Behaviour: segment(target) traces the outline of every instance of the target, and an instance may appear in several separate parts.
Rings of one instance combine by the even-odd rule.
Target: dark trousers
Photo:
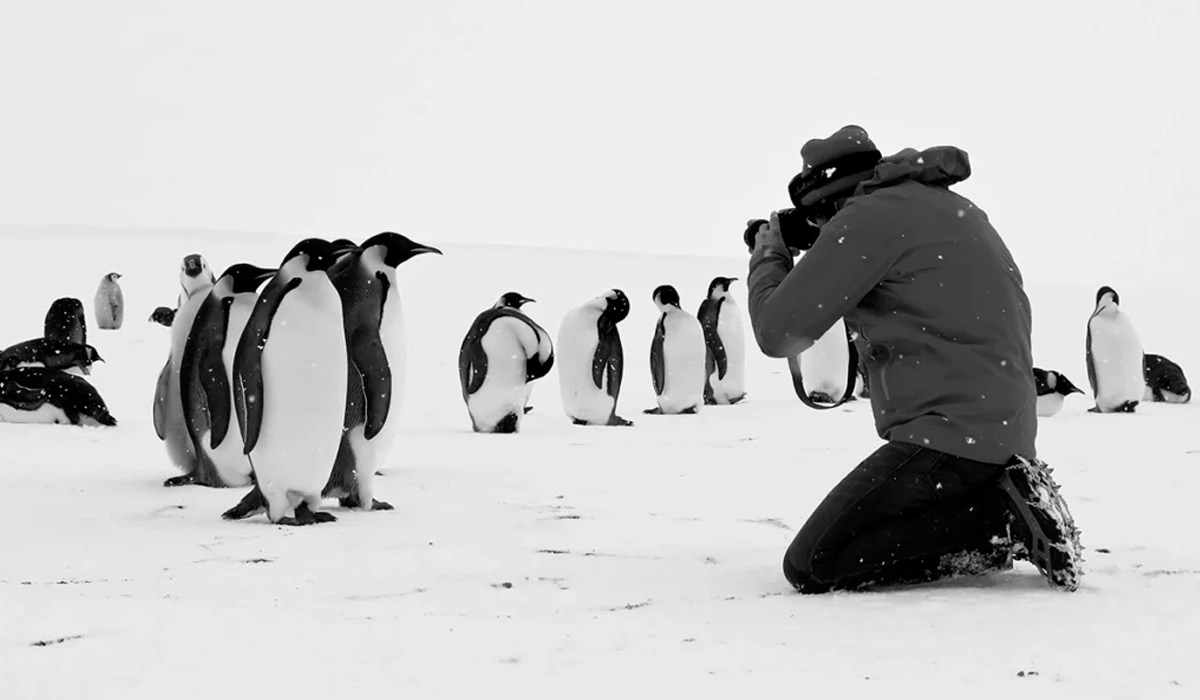
[[[964,571],[963,562],[985,563],[984,570],[1001,566],[1007,559],[1007,549],[992,541],[997,537],[1005,537],[1009,520],[1007,498],[997,482],[1005,467],[962,458],[928,448],[890,441],[864,460],[830,492],[805,523],[786,552],[783,565],[785,576],[801,593],[816,593],[874,585],[926,582]]]

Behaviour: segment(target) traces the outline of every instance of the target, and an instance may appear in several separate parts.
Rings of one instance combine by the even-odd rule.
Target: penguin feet
[[[608,421],[607,425],[621,427],[632,427],[634,424],[630,421],[614,414]]]
[[[344,508],[359,509],[363,508],[360,498],[356,495],[339,498],[339,505]],[[394,507],[389,503],[376,499],[372,499],[371,507],[365,509],[370,511],[383,510],[394,510]],[[315,514],[319,516],[321,512]]]
[[[323,511],[313,511],[308,507],[307,503],[301,503],[294,509],[294,517],[283,517],[274,524],[280,525],[297,526],[303,526],[328,522],[334,522],[338,519],[331,514]]]
[[[710,396],[705,396],[704,400],[704,404],[710,406],[715,405],[719,405],[716,399]]]
[[[585,426],[589,425],[588,421],[580,419],[572,419],[572,424],[579,426]]]
[[[532,406],[526,405],[523,410],[525,415],[529,413],[533,410]]]
[[[642,412],[647,415],[663,415],[663,410],[659,407],[651,409],[646,409]]]
[[[1127,401],[1118,406],[1114,411],[1120,413],[1134,413],[1139,402],[1137,401]]]
[[[175,487],[193,484],[196,482],[196,474],[194,471],[187,474],[166,479],[163,483],[163,487]]]
[[[694,415],[698,413],[698,407],[693,406],[683,410],[679,414],[686,415]]]
[[[257,484],[243,497],[239,503],[222,514],[222,518],[226,520],[239,520],[250,516],[266,508],[265,500]]]

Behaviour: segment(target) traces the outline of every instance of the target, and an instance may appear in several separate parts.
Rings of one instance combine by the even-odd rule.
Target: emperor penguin
[[[507,292],[490,308],[479,314],[473,322],[460,347],[459,362],[460,387],[475,432],[490,433],[518,433],[523,415],[530,410],[529,401],[532,382],[548,374],[554,362],[554,349],[548,333],[519,309],[532,300],[516,292]]]
[[[698,412],[704,403],[706,348],[703,329],[697,318],[681,308],[679,295],[673,286],[663,285],[654,290],[652,297],[660,313],[651,345],[650,360],[652,382],[657,399],[657,407],[643,411],[648,414],[693,414]]]
[[[415,256],[428,253],[443,254],[436,248],[415,242],[403,235],[384,231],[361,242],[361,250],[342,257],[330,270],[330,276],[342,300],[345,337],[349,354],[348,383],[342,434],[332,473],[323,491],[324,497],[338,497],[341,506],[371,510],[391,510],[391,504],[374,498],[373,476],[392,450],[400,425],[397,413],[405,394],[408,338],[397,278],[397,267]]]
[[[1145,385],[1142,344],[1130,319],[1121,309],[1119,295],[1112,287],[1104,286],[1097,291],[1094,311],[1087,324],[1086,357],[1088,377],[1096,404],[1089,412],[1108,413],[1132,413],[1143,396]]]
[[[617,324],[628,316],[630,305],[627,295],[621,289],[611,289],[568,312],[562,320],[557,340],[558,372],[562,405],[567,416],[575,425],[631,426],[631,422],[617,415],[616,408],[624,372],[624,354]]]
[[[37,367],[22,367],[0,372],[0,422],[66,424],[86,426],[113,426],[117,424],[97,390],[83,378],[56,370]]]
[[[179,276],[180,290],[178,307],[171,329],[171,343],[168,358],[158,377],[152,411],[153,424],[157,435],[165,444],[169,460],[184,473],[180,476],[164,480],[164,486],[172,487],[192,483],[198,466],[195,448],[183,412],[181,376],[180,371],[187,339],[196,316],[216,280],[207,262],[201,254],[188,254],[181,262]],[[192,385],[187,390],[198,393],[199,385]],[[193,400],[200,399],[193,393]]]
[[[234,405],[243,442],[243,453],[250,457],[254,478],[265,502],[268,519],[275,524],[302,525],[337,520],[332,514],[317,512],[324,488],[329,479],[341,439],[348,384],[348,359],[341,300],[327,272],[340,255],[354,249],[311,237],[296,244],[283,259],[278,271],[260,294],[236,346],[233,362]]]
[[[191,483],[212,487],[235,487],[250,484],[251,466],[249,460],[243,453],[243,445],[238,430],[228,431],[233,419],[232,365],[236,346],[257,299],[257,288],[277,271],[240,262],[230,267],[218,278],[200,305],[186,339],[180,362],[181,400],[182,413],[196,454],[196,469],[186,476]]]
[[[1146,384],[1143,400],[1150,402],[1183,403],[1189,402],[1191,397],[1191,391],[1181,367],[1176,363],[1163,356],[1154,354],[1146,354],[1143,360]]]
[[[44,319],[44,337],[53,340],[63,340],[86,345],[87,340],[86,323],[83,304],[79,299],[68,297],[58,299],[51,304]]]
[[[39,367],[85,375],[90,374],[90,365],[103,359],[93,346],[56,339],[48,339],[43,337],[33,339],[16,344],[0,352],[0,370],[26,366]]]
[[[1056,371],[1034,367],[1033,372],[1036,389],[1036,415],[1040,417],[1049,417],[1058,413],[1063,408],[1065,397],[1075,393],[1084,394],[1083,390],[1074,385],[1066,376]]]
[[[815,343],[799,355],[799,366],[804,385],[811,401],[825,403],[835,403],[844,398],[853,399],[854,386],[847,386],[847,382],[853,380],[848,370],[851,359],[851,345],[844,320],[839,318]],[[857,375],[857,357],[855,357],[855,375]]]
[[[94,296],[94,305],[95,319],[97,327],[103,329],[120,329],[123,322],[124,303],[122,290],[118,282],[122,275],[115,272],[110,272],[103,277]]]
[[[717,276],[711,281],[706,298],[701,303],[697,316],[703,330],[707,350],[705,376],[704,401],[706,405],[735,404],[745,398],[745,346],[743,322],[737,305],[729,290],[730,284],[738,279]]]

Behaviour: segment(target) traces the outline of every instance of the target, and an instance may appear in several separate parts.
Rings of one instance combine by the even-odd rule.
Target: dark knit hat
[[[852,194],[859,183],[869,178],[882,156],[863,128],[855,125],[849,125],[840,129],[828,138],[809,140],[802,148],[803,169],[788,185],[789,194],[794,205],[803,209],[811,209],[826,201],[831,201]]]

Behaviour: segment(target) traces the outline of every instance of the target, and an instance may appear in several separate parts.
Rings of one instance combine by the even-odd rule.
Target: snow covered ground
[[[796,696],[1186,698],[1200,690],[1200,539],[1190,514],[1200,487],[1200,405],[1142,405],[1134,415],[1088,415],[1089,400],[1071,396],[1062,414],[1041,421],[1038,450],[1055,469],[1083,533],[1088,572],[1077,594],[1057,593],[1025,562],[1010,572],[919,587],[817,596],[795,595],[779,571],[782,553],[810,511],[843,474],[878,445],[866,401],[825,413],[807,409],[792,395],[784,364],[749,351],[747,401],[678,418],[640,415],[653,401],[647,358],[655,316],[650,294],[658,284],[674,284],[693,313],[713,275],[745,277],[744,255],[724,259],[451,245],[415,232],[404,232],[447,253],[416,258],[400,269],[411,337],[408,389],[400,415],[407,430],[376,488],[393,512],[336,512],[338,523],[306,528],[272,527],[262,515],[237,523],[219,519],[243,491],[161,487],[175,472],[151,426],[151,397],[168,345],[168,330],[145,320],[156,305],[174,306],[180,257],[200,251],[217,272],[238,261],[273,266],[294,241],[283,237],[59,228],[2,232],[6,270],[0,277],[0,346],[39,336],[46,307],[59,296],[77,296],[88,310],[90,341],[106,359],[91,376],[120,425],[110,429],[0,424],[0,691],[4,700],[91,697],[278,697],[284,694],[447,696],[478,692],[504,697],[596,696],[612,693],[745,697],[757,690]],[[538,383],[521,435],[473,435],[456,381],[457,348],[474,315],[510,289],[539,300],[525,309],[554,336],[566,310],[614,286],[624,289],[634,306],[621,328],[628,363],[619,412],[637,424],[631,429],[573,427],[561,411],[555,371]],[[1035,360],[1086,387],[1082,338],[1099,279],[1084,285],[1053,284],[1051,261],[1022,260],[1035,310]],[[1166,355],[1200,378],[1200,333],[1195,322],[1196,292],[1147,278],[1145,286],[1118,288],[1149,352]],[[127,306],[125,328],[102,332],[91,323],[92,292],[107,271],[121,271]],[[744,314],[744,280],[733,287]],[[375,231],[330,234],[361,239]]]

